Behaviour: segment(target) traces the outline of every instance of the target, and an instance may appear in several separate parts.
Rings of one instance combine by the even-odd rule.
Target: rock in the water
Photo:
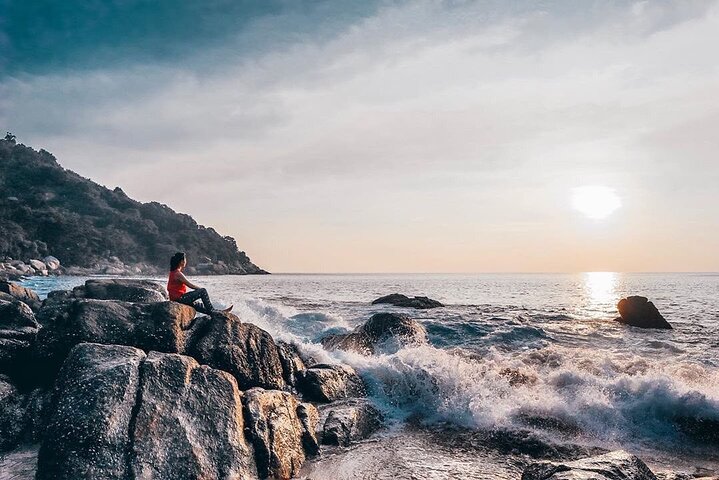
[[[673,328],[662,316],[654,304],[645,297],[639,296],[630,296],[619,301],[617,306],[620,316],[616,321],[629,325],[642,328],[671,329]]]
[[[643,461],[637,457],[624,451],[620,450],[602,455],[564,463],[542,462],[529,465],[522,474],[521,480],[656,480],[655,476]]]
[[[43,262],[39,260],[35,259],[31,259],[29,262],[30,266],[36,270],[37,271],[42,271],[47,270],[47,265]]]
[[[196,313],[192,307],[173,302],[145,303],[131,303],[116,301],[81,299],[71,299],[47,304],[37,313],[37,319],[42,326],[37,335],[36,348],[39,357],[48,367],[50,373],[60,365],[72,347],[85,342],[133,346],[145,350],[153,350],[171,353],[181,353],[185,346],[185,331],[191,323]]]
[[[356,441],[367,438],[381,427],[382,417],[379,411],[366,399],[353,399],[326,406],[328,412],[324,422],[322,434],[322,444],[347,446]]]
[[[15,299],[11,302],[0,300],[0,371],[14,375],[18,374],[25,368],[38,331],[39,326],[31,309],[24,303]]]
[[[12,449],[20,442],[24,427],[25,418],[23,406],[24,398],[15,386],[11,382],[9,378],[0,375],[0,452]]]
[[[380,351],[393,353],[405,346],[412,345],[419,345],[427,343],[427,334],[425,329],[422,325],[403,314],[393,313],[376,313],[367,322],[348,334],[340,334],[327,336],[320,341],[326,349],[332,350],[337,349],[353,351],[367,355]]]
[[[205,366],[201,366],[192,358],[180,355],[150,352],[141,366],[141,400],[134,425],[134,440],[132,448],[132,463],[133,478],[147,480],[196,479],[211,480],[256,478],[256,468],[252,449],[245,438],[241,396],[235,380],[230,374]]]
[[[48,256],[43,259],[44,264],[47,266],[48,270],[57,270],[61,265],[60,260],[53,256]]]
[[[296,397],[290,393],[274,390],[264,390],[260,388],[254,388],[245,392],[245,415],[250,436],[254,446],[258,472],[260,478],[271,477],[275,478],[288,479],[296,475],[306,458],[305,444],[307,435],[314,435],[314,432],[308,432],[298,414],[300,404]]]
[[[412,298],[402,294],[396,293],[384,296],[377,299],[372,302],[373,305],[378,304],[388,304],[401,307],[420,309],[431,309],[445,306],[441,302],[429,298],[425,296],[416,296]]]
[[[320,417],[318,409],[310,403],[301,403],[297,408],[297,414],[303,428],[303,432],[302,441],[305,452],[311,456],[317,455],[320,450],[318,439],[316,433],[318,428]]]
[[[304,397],[312,401],[323,402],[331,402],[346,398],[364,396],[366,392],[364,382],[351,367],[344,365],[319,364],[299,372],[298,377],[297,387]]]
[[[139,367],[145,356],[144,352],[135,348],[115,345],[81,344],[74,348],[64,364],[56,383],[56,403],[39,452],[36,480],[77,480],[81,479],[104,480],[113,480],[129,478],[127,455],[131,423],[139,386]]]
[[[84,285],[73,288],[73,295],[78,298],[83,298],[103,300],[114,300],[130,302],[160,302],[168,300],[168,297],[164,287],[156,282],[150,280],[128,279],[91,279],[86,281]]]
[[[5,293],[26,304],[31,307],[31,309],[35,310],[40,307],[41,303],[38,294],[31,289],[6,281],[0,281],[0,292]]]
[[[295,386],[296,384],[298,373],[306,368],[304,362],[301,357],[297,345],[280,341],[276,343],[278,350],[280,361],[282,365],[284,378],[288,385]]]
[[[204,331],[193,332],[194,339],[188,347],[186,354],[196,358],[200,363],[229,372],[234,375],[241,390],[257,387],[269,389],[284,389],[286,385],[283,375],[283,369],[278,349],[271,335],[267,332],[252,324],[242,322],[234,314],[222,312],[213,312],[210,320],[206,321]]]

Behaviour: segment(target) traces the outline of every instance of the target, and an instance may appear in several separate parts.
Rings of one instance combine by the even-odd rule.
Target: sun
[[[597,220],[606,218],[620,208],[622,204],[620,198],[613,189],[605,186],[582,186],[573,189],[571,203],[573,208],[583,214],[588,218]]]

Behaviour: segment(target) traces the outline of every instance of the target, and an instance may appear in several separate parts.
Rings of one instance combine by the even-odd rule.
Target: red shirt
[[[180,279],[180,269],[174,270],[169,273],[167,288],[170,300],[175,301],[179,299],[183,295],[187,292],[187,287]]]

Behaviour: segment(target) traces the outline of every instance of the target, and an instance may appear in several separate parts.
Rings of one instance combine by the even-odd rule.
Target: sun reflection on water
[[[586,292],[590,303],[597,306],[602,305],[616,301],[616,294],[617,274],[614,272],[586,272],[584,275],[584,283]]]

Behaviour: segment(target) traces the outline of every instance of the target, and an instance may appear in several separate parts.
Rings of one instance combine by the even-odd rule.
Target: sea
[[[622,448],[642,457],[655,471],[673,470],[696,475],[719,474],[719,379],[719,273],[633,273],[593,272],[570,274],[294,274],[196,277],[192,281],[206,287],[218,307],[233,304],[235,315],[266,330],[276,338],[297,343],[304,353],[322,362],[341,362],[354,366],[370,388],[370,400],[382,411],[385,427],[369,439],[347,448],[332,449],[305,465],[301,478],[316,479],[517,479],[526,465],[535,460],[566,460]],[[376,312],[404,312],[425,326],[430,344],[405,348],[394,353],[365,356],[348,352],[327,352],[318,343],[324,335],[352,330]],[[643,295],[653,301],[674,330],[639,329],[617,323],[616,301],[629,295]],[[371,304],[372,300],[394,292],[428,296],[447,305],[441,309],[417,310]],[[85,281],[82,277],[33,278],[24,283],[44,296],[51,290],[71,288]]]

